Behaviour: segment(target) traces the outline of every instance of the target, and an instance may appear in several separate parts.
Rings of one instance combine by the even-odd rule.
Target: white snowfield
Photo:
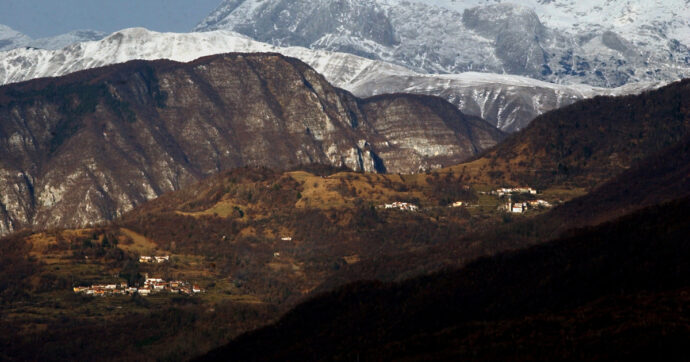
[[[638,83],[612,89],[594,87],[583,85],[559,85],[520,76],[470,72],[459,74],[420,74],[401,66],[348,54],[297,47],[279,47],[256,41],[234,32],[224,30],[198,33],[160,33],[141,28],[132,28],[116,32],[101,40],[74,44],[59,50],[48,50],[24,48],[0,52],[0,84],[6,84],[44,77],[54,77],[82,70],[138,59],[146,60],[167,59],[182,62],[188,62],[204,56],[232,52],[273,52],[300,59],[325,76],[328,81],[361,97],[387,93],[402,92],[435,95],[446,98],[466,113],[481,116],[503,130],[514,131],[522,128],[537,115],[578,100],[598,95],[616,95],[633,93],[659,86],[663,83]]]
[[[586,84],[603,87],[613,87],[639,82],[673,81],[690,76],[690,0],[523,0],[351,0],[345,1],[323,0],[225,0],[196,26],[195,31],[232,30],[264,42],[281,46],[288,45],[350,53],[403,66],[421,73],[443,73],[454,74],[471,71],[520,75],[560,84]]]
[[[50,37],[34,39],[7,26],[0,24],[0,51],[28,47],[44,49],[60,49],[71,44],[81,42],[101,39],[109,34],[98,31],[90,30],[75,30],[68,33]]]
[[[139,59],[144,60],[167,59],[182,62],[187,62],[209,55],[232,52],[273,52],[301,59],[326,76],[332,82],[338,84],[346,84],[364,72],[377,72],[395,74],[416,74],[403,67],[367,59],[344,53],[311,50],[299,47],[278,47],[255,41],[243,35],[229,31],[218,31],[199,33],[160,33],[141,28],[131,28],[116,32],[101,40],[73,44],[59,50],[24,48],[0,52],[0,84],[14,83],[37,78],[59,76],[82,70]]]
[[[599,30],[613,30],[632,41],[658,37],[658,33],[663,30],[668,38],[683,40],[685,44],[690,46],[690,8],[688,0],[577,0],[553,0],[549,1],[537,0],[504,1],[500,0],[410,0],[414,2],[429,4],[461,12],[472,7],[491,5],[498,3],[517,3],[527,8],[534,10],[544,24],[549,27],[574,33],[583,33]]]

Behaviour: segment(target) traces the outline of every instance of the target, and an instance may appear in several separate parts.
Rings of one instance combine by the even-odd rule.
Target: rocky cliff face
[[[203,58],[187,64],[167,61],[138,61],[75,73],[61,78],[43,79],[0,87],[0,235],[22,227],[46,228],[82,225],[114,218],[142,202],[222,170],[245,165],[260,165],[282,169],[310,163],[321,163],[367,171],[409,172],[460,162],[497,143],[504,135],[480,119],[465,116],[449,103],[434,97],[398,95],[362,100],[332,86],[320,75],[300,61],[275,54],[230,54]]]

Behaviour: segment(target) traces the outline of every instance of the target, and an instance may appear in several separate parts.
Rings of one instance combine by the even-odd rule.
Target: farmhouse
[[[536,200],[528,201],[528,204],[530,208],[539,208],[543,207],[544,208],[548,208],[552,207],[551,203],[548,202],[540,199],[541,200]]]
[[[405,202],[392,202],[394,203],[382,205],[378,206],[386,209],[399,209],[399,210],[415,212],[419,209],[416,205]]]
[[[171,256],[165,255],[167,256],[155,256],[155,259],[157,263],[161,263],[169,261],[170,257]]]
[[[152,257],[150,256],[140,256],[139,261],[141,263],[151,263],[152,261]]]
[[[513,203],[510,210],[513,213],[522,213],[525,211],[526,207],[525,203]]]
[[[525,202],[515,203],[510,200],[500,208],[504,210],[513,213],[524,213],[528,209],[549,208],[553,206],[550,203],[544,200],[534,200]]]
[[[517,188],[500,188],[491,192],[491,194],[496,195],[500,197],[502,197],[506,195],[517,194],[527,194],[536,195],[537,191],[529,187],[519,187]]]
[[[166,256],[140,256],[139,261],[141,263],[152,263],[155,261],[156,263],[160,263],[167,262],[171,259],[169,255],[164,255]]]

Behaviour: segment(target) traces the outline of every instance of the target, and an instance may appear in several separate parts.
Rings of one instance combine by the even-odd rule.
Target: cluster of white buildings
[[[165,256],[140,256],[139,261],[141,263],[158,263],[169,262],[171,256],[167,255]]]
[[[500,188],[491,192],[491,194],[496,195],[500,197],[502,197],[506,195],[517,194],[528,194],[535,195],[537,194],[537,190],[535,190],[529,187],[519,187],[517,188]]]
[[[74,292],[88,295],[97,296],[132,295],[137,294],[145,296],[165,291],[172,293],[191,295],[204,292],[198,285],[180,281],[166,281],[160,278],[149,278],[147,275],[143,287],[138,288],[136,287],[128,287],[127,283],[100,285],[93,285],[89,287],[81,286],[73,288]]]
[[[381,205],[379,207],[387,209],[397,209],[405,211],[410,211],[415,212],[419,210],[418,206],[416,205],[405,202],[392,202],[394,203]]]
[[[549,208],[553,206],[550,203],[544,200],[533,200],[522,202],[512,202],[510,199],[507,203],[502,206],[502,209],[508,212],[515,213],[524,213],[528,209]]]
[[[203,292],[203,290],[197,285],[182,281],[166,281],[160,278],[151,278],[147,275],[144,283],[144,287],[138,289],[138,293],[143,296],[164,291],[175,293],[190,295]]]
[[[134,294],[137,290],[137,288],[129,288],[126,283],[122,283],[118,284],[110,284],[86,286],[82,286],[74,287],[73,289],[75,293],[80,293],[93,296],[104,296],[123,295]]]

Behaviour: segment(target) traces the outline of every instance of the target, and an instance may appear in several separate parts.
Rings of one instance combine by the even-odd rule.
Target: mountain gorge
[[[246,165],[259,165],[282,169],[313,163],[327,164],[368,172],[412,172],[459,163],[491,147],[503,138],[503,134],[481,119],[464,115],[443,99],[425,96],[390,95],[362,100],[332,86],[321,76],[302,62],[275,54],[231,54],[205,58],[186,64],[167,61],[145,62],[139,61],[75,73],[65,77],[41,79],[0,88],[0,146],[3,150],[1,178],[2,234],[25,227],[47,228],[84,225],[114,218],[142,202],[220,171]]]

